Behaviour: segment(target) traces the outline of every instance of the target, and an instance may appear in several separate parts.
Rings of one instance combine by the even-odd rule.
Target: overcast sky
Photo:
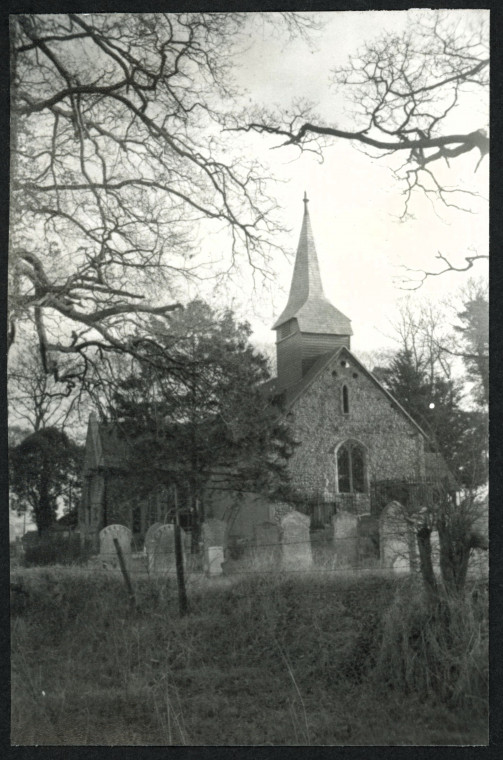
[[[433,206],[417,195],[412,208],[416,218],[401,224],[397,219],[403,208],[401,190],[389,169],[388,159],[372,160],[347,142],[337,140],[325,151],[323,164],[309,152],[299,156],[294,148],[271,149],[281,141],[277,138],[256,135],[250,138],[249,149],[270,166],[280,181],[275,191],[282,213],[283,224],[292,231],[281,239],[285,249],[295,252],[303,214],[302,194],[307,190],[312,225],[326,294],[334,304],[352,320],[354,335],[352,346],[356,352],[376,349],[389,343],[389,319],[393,320],[398,299],[405,297],[394,280],[402,273],[400,265],[438,269],[441,265],[433,259],[438,250],[459,266],[470,249],[486,254],[488,245],[487,201],[479,201],[475,215]],[[285,106],[293,98],[306,98],[316,102],[318,110],[326,121],[340,126],[351,125],[344,114],[342,96],[329,85],[330,68],[344,63],[350,53],[355,53],[361,44],[384,31],[399,31],[412,23],[415,15],[428,11],[416,10],[407,12],[330,12],[317,15],[324,20],[324,29],[314,35],[314,47],[299,39],[291,41],[279,26],[250,23],[251,35],[249,50],[237,59],[236,77],[246,102]],[[276,335],[269,329],[286,302],[294,263],[279,256],[275,259],[276,285],[273,293],[251,294],[247,281],[234,294],[234,306],[251,321],[257,341],[274,341]],[[474,153],[455,160],[445,178],[449,185],[466,185],[487,197],[488,163],[487,158],[473,174],[478,158]],[[485,262],[481,262],[467,274],[446,274],[439,278],[430,278],[412,297],[440,300],[462,286],[469,277],[486,275]],[[484,104],[474,99],[451,126],[465,132],[485,126],[487,119]],[[467,20],[469,15],[488,12],[487,11],[453,11]]]

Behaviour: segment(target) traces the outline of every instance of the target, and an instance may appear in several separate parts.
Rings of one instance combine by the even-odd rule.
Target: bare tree
[[[247,15],[234,13],[16,15],[11,20],[12,124],[9,346],[15,342],[18,323],[28,313],[34,321],[44,370],[67,382],[84,378],[95,352],[136,352],[144,318],[165,315],[178,308],[177,287],[181,277],[194,277],[206,274],[198,257],[196,229],[205,224],[205,231],[223,234],[221,272],[229,271],[241,256],[255,272],[267,272],[269,235],[276,229],[274,219],[275,201],[265,194],[266,174],[256,161],[233,156],[231,140],[222,138],[219,105],[232,103],[233,92],[229,84],[229,46],[239,39]],[[303,21],[283,13],[291,31],[303,27]],[[74,358],[63,373],[60,358],[62,353]]]
[[[345,129],[343,113],[337,114],[328,123],[317,116],[313,106],[305,103],[294,104],[288,111],[257,112],[255,120],[239,123],[235,118],[229,128],[277,136],[283,140],[275,147],[296,146],[300,151],[311,150],[322,156],[324,148],[336,139],[348,141],[373,158],[390,157],[390,166],[401,186],[404,199],[402,219],[409,217],[412,197],[417,191],[433,202],[438,201],[448,207],[470,211],[476,190],[449,184],[451,164],[460,157],[472,153],[474,172],[490,150],[487,127],[489,70],[489,47],[487,18],[484,13],[453,17],[450,13],[426,12],[402,34],[385,34],[378,39],[364,44],[359,52],[350,58],[347,65],[332,71],[332,84],[347,97],[352,123]],[[469,252],[465,258],[466,264],[459,268],[440,253],[445,271],[469,269],[475,260],[486,257],[484,252]],[[466,120],[476,109],[480,110],[480,127],[465,132],[453,128],[457,118]],[[428,272],[427,276],[442,272]]]
[[[34,340],[23,345],[8,368],[8,384],[9,416],[24,428],[27,424],[29,432],[36,432],[48,427],[57,428],[63,430],[71,425],[75,439],[75,426],[79,423],[86,408],[86,398],[80,388],[74,389],[73,384],[69,382],[66,386],[57,382],[52,375],[44,371],[38,347]]]

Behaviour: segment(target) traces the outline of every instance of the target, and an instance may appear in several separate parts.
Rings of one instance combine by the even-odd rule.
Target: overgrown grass
[[[474,678],[470,667],[471,690],[479,690],[479,702],[445,699],[434,689],[423,691],[416,675],[405,680],[394,673],[407,636],[405,617],[417,614],[417,590],[408,580],[368,575],[344,578],[333,575],[246,576],[235,582],[208,582],[189,589],[191,613],[180,620],[174,579],[154,586],[146,577],[135,580],[138,609],[132,614],[120,574],[67,567],[15,569],[12,576],[12,744],[232,745],[473,744],[486,742],[484,679]],[[483,641],[487,641],[484,606],[469,604],[479,627],[480,644],[469,652],[478,669],[484,661]]]

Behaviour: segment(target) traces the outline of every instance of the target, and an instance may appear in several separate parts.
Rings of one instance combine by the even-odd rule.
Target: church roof
[[[359,369],[364,374],[382,391],[393,405],[419,432],[428,441],[428,436],[398,401],[385,388],[377,379],[357,358],[349,349],[344,346],[336,350],[327,352],[319,356],[314,363],[300,380],[283,391],[282,399],[284,409],[286,410],[292,407],[294,403],[298,400],[325,368],[329,364],[337,358],[346,355]],[[273,388],[269,388],[270,393]]]
[[[289,297],[286,307],[274,324],[273,329],[277,329],[282,324],[293,318],[297,319],[300,332],[310,333],[346,335],[352,335],[351,321],[330,303],[324,293],[308,209],[308,201],[305,194],[304,201],[305,209],[296,257]]]

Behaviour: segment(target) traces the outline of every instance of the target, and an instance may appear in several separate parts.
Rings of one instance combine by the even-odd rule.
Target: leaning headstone
[[[227,523],[222,520],[211,518],[202,523],[202,531],[204,551],[204,570],[209,575],[219,575],[223,573],[221,565],[224,560],[224,549],[226,534]]]
[[[144,550],[147,556],[147,565],[148,571],[150,574],[153,570],[154,554],[154,548],[155,544],[154,537],[156,532],[158,528],[162,526],[162,523],[157,522],[149,527],[145,535]]]
[[[306,570],[312,567],[313,562],[310,538],[310,517],[296,511],[291,511],[281,519],[282,559],[282,569],[287,570]]]
[[[274,522],[266,522],[268,521],[256,525],[254,530],[255,558],[259,566],[263,566],[267,568],[273,568],[279,566],[281,559],[281,553],[280,532],[278,524]]]
[[[358,566],[358,515],[343,511],[338,511],[333,517],[334,544],[335,560],[336,567],[348,570],[356,570]]]
[[[175,527],[173,524],[165,524],[156,529],[153,536],[154,547],[152,572],[156,575],[176,575]],[[183,557],[183,548],[186,542],[184,530],[180,528],[182,552]]]
[[[132,549],[131,545],[132,539],[132,533],[130,529],[125,526],[118,524],[113,524],[102,529],[99,534],[100,560],[109,567],[120,568],[119,560],[114,543],[114,537],[118,540],[122,553],[126,567],[129,571],[131,567]]]
[[[397,572],[408,572],[411,568],[411,539],[410,528],[404,514],[404,509],[399,502],[393,501],[384,508],[379,519],[379,535],[381,566]]]

